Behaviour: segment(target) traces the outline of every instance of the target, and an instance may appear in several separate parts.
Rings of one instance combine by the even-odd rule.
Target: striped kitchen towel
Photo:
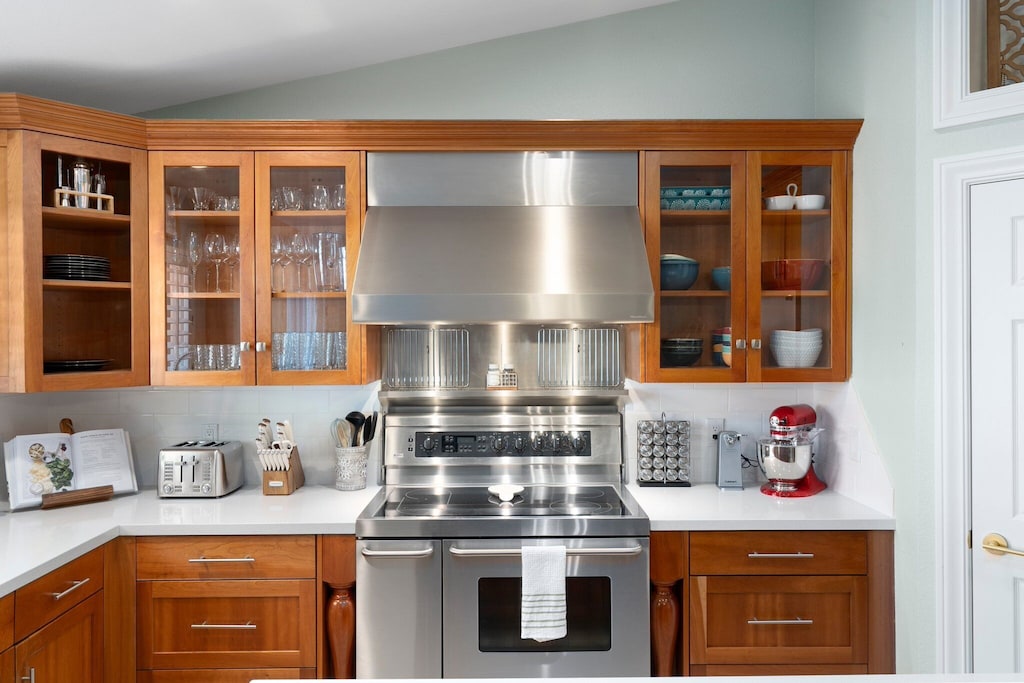
[[[566,546],[522,546],[522,555],[521,638],[544,642],[565,637],[567,633],[566,612]]]

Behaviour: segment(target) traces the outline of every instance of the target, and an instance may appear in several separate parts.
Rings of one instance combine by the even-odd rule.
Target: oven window
[[[504,577],[500,578],[481,578],[478,583],[478,645],[481,652],[609,651],[611,647],[611,581],[609,577],[566,577],[567,618],[567,637],[542,643],[521,638],[521,615],[520,611],[521,577]]]

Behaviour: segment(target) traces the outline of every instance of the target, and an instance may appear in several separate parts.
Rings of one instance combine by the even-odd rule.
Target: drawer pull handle
[[[615,547],[599,548],[566,548],[566,556],[631,556],[640,554],[644,551],[642,546],[638,545],[620,548]],[[522,548],[497,548],[493,549],[485,548],[462,548],[453,546],[448,549],[451,555],[460,556],[491,557],[522,556]]]
[[[62,592],[56,593],[52,593],[54,600],[57,601],[89,582],[90,579],[88,577],[78,581],[73,581],[71,586]]]
[[[361,548],[361,554],[366,557],[389,558],[424,558],[432,556],[433,552],[433,548],[429,547],[424,549],[408,550],[374,550],[367,548]]]
[[[805,619],[798,617],[794,619],[760,620],[756,618],[747,620],[748,625],[813,625],[813,619]]]
[[[187,561],[190,563],[255,563],[255,558],[248,556],[241,558],[205,558],[207,557],[191,558]]]
[[[219,629],[225,630],[229,629],[240,630],[254,630],[258,627],[251,621],[249,621],[244,624],[210,624],[204,621],[202,624],[191,624],[191,629],[204,629],[208,630]]]
[[[752,552],[748,554],[748,558],[753,559],[813,559],[815,555],[811,553],[795,552],[797,553],[766,553]]]
[[[35,683],[35,668],[33,667],[29,669],[29,676],[21,676],[19,680],[29,683]]]

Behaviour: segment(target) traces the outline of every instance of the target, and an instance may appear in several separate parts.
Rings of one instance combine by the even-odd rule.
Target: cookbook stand
[[[299,488],[304,484],[304,473],[297,446],[293,446],[287,453],[287,469],[265,469],[262,473],[262,494],[267,495],[289,495]],[[281,455],[281,449],[258,449],[258,454],[262,462],[268,462],[271,456]]]

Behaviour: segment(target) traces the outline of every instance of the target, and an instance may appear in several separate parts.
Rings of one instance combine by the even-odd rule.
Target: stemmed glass
[[[214,262],[215,270],[215,291],[219,293],[222,292],[219,273],[220,264],[226,260],[228,256],[227,246],[224,236],[219,233],[209,233],[206,237],[204,245],[206,253],[210,261]]]
[[[229,268],[229,290],[233,292],[239,292],[239,287],[236,278],[236,271],[240,263],[240,248],[238,236],[233,233],[226,238],[227,256],[225,261]]]
[[[310,267],[315,256],[314,248],[303,234],[299,233],[295,233],[292,237],[290,248],[293,261],[296,263],[296,291],[312,291],[312,284],[310,280],[309,273]],[[306,274],[306,289],[303,289],[302,283],[304,270]]]
[[[285,239],[279,235],[275,235],[272,240],[271,250],[272,258],[272,291],[279,292],[285,291],[285,277],[287,266],[290,260],[289,253],[289,246]]]
[[[188,260],[190,268],[191,278],[191,287],[193,292],[198,292],[197,275],[199,265],[202,261],[203,257],[203,243],[200,234],[195,231],[190,231],[187,244],[188,254]]]

